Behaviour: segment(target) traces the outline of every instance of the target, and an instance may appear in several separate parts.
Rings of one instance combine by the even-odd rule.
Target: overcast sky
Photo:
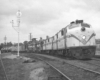
[[[85,22],[90,23],[96,33],[96,38],[100,38],[100,0],[0,0],[0,43],[3,42],[4,42],[4,38],[5,36],[7,37],[7,41],[16,42],[18,41],[18,36],[17,32],[13,29],[11,24],[11,20],[14,20],[15,24],[14,23],[15,27],[17,25],[16,22],[17,21],[16,17],[16,13],[19,9],[20,10],[22,14],[21,18],[20,31],[20,42],[22,42],[26,40],[29,40],[29,33],[32,33],[32,36],[38,39],[41,37],[45,38],[47,36],[45,35],[52,36],[57,33],[60,29],[66,26],[72,21],[76,20],[77,19],[83,19],[84,21]],[[17,28],[16,29],[17,31]]]

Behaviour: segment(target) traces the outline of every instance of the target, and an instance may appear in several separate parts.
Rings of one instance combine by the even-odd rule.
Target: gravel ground
[[[95,53],[96,56],[100,56],[100,51],[96,51],[96,55]]]
[[[69,77],[73,80],[100,80],[100,75],[95,74],[88,71],[83,70],[79,68],[73,66],[65,63],[63,65],[63,63],[59,61],[60,62],[54,61],[52,62],[54,63],[50,62],[50,63],[57,67],[59,69],[63,72]],[[58,64],[58,65],[57,66],[57,64]]]
[[[61,79],[60,78],[60,74],[54,70],[49,66],[43,62],[38,60],[34,59],[34,61],[28,62],[26,61],[30,58],[20,57],[22,58],[17,58],[16,55],[10,55],[12,54],[7,55],[9,54],[5,55],[7,54],[2,54],[3,59],[2,59],[4,64],[8,79],[11,80],[63,80]],[[3,74],[3,70],[1,64],[0,65],[0,80],[6,80],[5,77],[4,72]],[[56,78],[58,79],[55,79]]]
[[[0,80],[6,80],[5,77],[4,72],[2,68],[1,61],[0,64]]]
[[[51,64],[56,65],[54,66],[60,69],[60,70],[66,74],[68,75],[66,76],[70,76],[69,77],[73,79],[71,80],[100,80],[100,75],[92,73],[92,72],[87,71],[80,68],[78,68],[69,64],[68,64],[64,62],[65,63],[61,62],[64,61],[57,58],[51,56],[45,55],[41,55],[44,56],[48,57],[48,58],[44,58],[45,60],[50,62]],[[96,67],[88,65],[89,64],[85,65],[82,63],[78,63],[76,64],[84,67],[87,67],[93,69],[91,68],[96,68]],[[69,60],[69,63],[75,64],[77,63],[73,60]],[[42,54],[37,54],[38,56]],[[49,57],[51,59],[48,59]],[[43,57],[42,56],[42,58],[43,58]],[[66,59],[66,61],[67,61],[67,60]]]

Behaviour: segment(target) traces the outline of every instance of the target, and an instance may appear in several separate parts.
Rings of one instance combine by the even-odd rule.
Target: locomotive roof
[[[61,29],[53,36],[48,38],[49,39],[44,39],[43,41],[47,40],[54,37],[54,36],[59,35],[57,34],[66,28],[72,26],[73,24],[77,24],[75,25],[80,24],[82,25],[80,26],[86,27],[90,27],[90,24],[82,22],[84,21],[82,20],[76,20],[75,22],[73,21],[68,25]]]

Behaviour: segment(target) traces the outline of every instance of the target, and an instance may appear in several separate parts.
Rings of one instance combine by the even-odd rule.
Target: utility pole
[[[19,58],[19,34],[20,30],[19,32],[20,22],[20,18],[22,14],[21,13],[19,9],[17,13],[16,12],[17,18],[17,26],[14,26],[14,23],[12,19],[12,23],[11,21],[13,29],[15,27],[19,28],[18,29],[17,34],[18,32],[18,51],[17,55]]]
[[[30,33],[30,38],[29,36],[30,42],[30,46],[32,46],[30,49],[32,52],[33,50],[33,44],[32,37],[32,33]]]
[[[5,46],[5,50],[8,50],[6,49],[7,47],[6,46],[6,42],[7,38],[5,35],[4,40]]]
[[[30,33],[30,42],[32,39],[32,33]]]

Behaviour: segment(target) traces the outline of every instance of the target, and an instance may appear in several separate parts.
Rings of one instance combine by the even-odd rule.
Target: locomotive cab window
[[[74,25],[71,25],[67,28],[72,29],[80,26],[76,24],[72,24]]]
[[[67,33],[67,28],[65,28],[65,33]]]
[[[58,40],[58,34],[56,34],[57,38]]]
[[[49,43],[49,38],[48,41]]]
[[[43,44],[47,43],[45,42],[47,41],[43,41]]]
[[[44,40],[43,43],[44,45]]]
[[[64,35],[64,31],[62,29],[61,31],[61,35],[63,36]]]
[[[81,26],[84,27],[90,28],[90,25],[86,23],[82,23]]]
[[[54,36],[52,38],[54,41]]]

